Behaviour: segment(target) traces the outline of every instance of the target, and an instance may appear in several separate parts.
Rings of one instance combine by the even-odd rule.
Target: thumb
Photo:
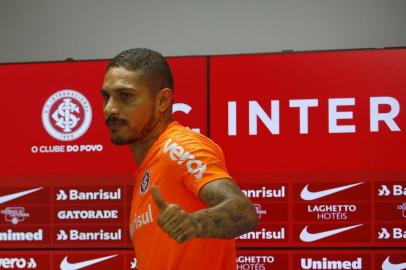
[[[167,208],[167,204],[165,200],[163,198],[159,190],[158,186],[154,185],[151,186],[151,191],[152,197],[154,201],[158,208],[159,212],[161,212],[161,213]]]

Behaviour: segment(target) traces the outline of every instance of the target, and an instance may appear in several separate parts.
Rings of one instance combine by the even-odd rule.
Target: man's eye
[[[122,100],[126,100],[126,99],[130,98],[131,94],[123,92],[124,93],[120,93],[120,97]]]

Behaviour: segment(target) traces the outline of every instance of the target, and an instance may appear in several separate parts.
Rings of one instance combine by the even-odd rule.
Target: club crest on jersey
[[[148,188],[150,181],[151,175],[150,177],[150,172],[148,169],[144,174],[141,181],[140,188],[140,194],[143,195],[144,195]]]

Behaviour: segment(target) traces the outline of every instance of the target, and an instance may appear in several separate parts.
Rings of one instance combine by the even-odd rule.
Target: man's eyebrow
[[[133,88],[125,87],[121,87],[119,88],[113,89],[112,92],[137,92],[138,90]],[[100,91],[101,94],[105,94],[105,93],[109,94],[110,91],[106,90],[107,89],[102,88]]]

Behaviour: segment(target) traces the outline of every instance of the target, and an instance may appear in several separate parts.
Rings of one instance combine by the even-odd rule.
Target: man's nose
[[[118,114],[118,108],[116,103],[112,97],[110,97],[107,102],[104,108],[104,112],[106,116],[108,116]]]

